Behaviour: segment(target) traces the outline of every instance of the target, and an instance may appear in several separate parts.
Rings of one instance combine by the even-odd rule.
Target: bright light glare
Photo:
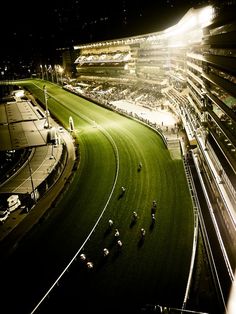
[[[164,31],[169,36],[183,35],[184,34],[188,31],[189,31],[195,27],[197,23],[197,20],[195,15],[193,15],[179,22],[176,26],[169,28],[168,29]]]
[[[214,12],[214,10],[212,6],[208,6],[208,7],[203,8],[199,14],[198,18],[199,24],[202,26],[200,27],[204,27],[206,26],[210,23],[213,18]]]
[[[197,17],[193,16],[190,18],[182,25],[180,27],[178,30],[179,35],[180,34],[183,34],[194,27],[197,23],[196,18]]]
[[[63,73],[64,69],[60,66],[58,68],[58,72],[61,73]]]
[[[16,91],[15,96],[19,98],[23,97],[24,95],[24,90],[18,90],[20,91]]]
[[[194,11],[190,10],[179,23],[174,26],[167,29],[163,32],[168,36],[172,36],[172,37],[185,34],[190,31],[194,29],[201,28],[201,29],[209,24],[213,18],[214,14],[214,10],[212,6],[208,6],[198,10]]]

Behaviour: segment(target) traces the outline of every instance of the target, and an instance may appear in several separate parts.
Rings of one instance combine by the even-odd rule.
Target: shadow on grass
[[[108,227],[104,233],[104,238],[108,236],[110,233],[111,235],[112,229],[112,227]]]
[[[106,256],[102,256],[99,260],[97,264],[97,267],[96,268],[98,271],[102,269],[109,261],[108,262],[109,256],[110,254]]]
[[[112,259],[113,262],[120,256],[122,252],[121,253],[122,249],[121,248],[117,248],[113,254]]]
[[[138,248],[141,248],[143,246],[145,239],[145,237],[141,237],[138,242]]]
[[[136,221],[134,220],[132,220],[129,226],[129,228],[133,228],[136,223]]]
[[[152,221],[149,228],[150,232],[152,232],[155,226],[155,220],[152,220]]]
[[[118,199],[119,201],[122,197],[123,199],[123,197],[125,193],[126,192],[122,192],[118,195]]]
[[[112,249],[117,243],[117,238],[113,238],[109,245],[108,244],[109,249]]]

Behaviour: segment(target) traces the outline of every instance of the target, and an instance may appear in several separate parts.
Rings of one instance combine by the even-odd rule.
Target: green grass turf
[[[118,313],[127,313],[121,309],[125,306],[131,314],[131,308],[139,308],[148,303],[156,303],[181,307],[186,286],[192,249],[193,229],[193,214],[192,205],[181,160],[172,160],[168,151],[161,139],[155,132],[140,124],[96,105],[75,95],[71,94],[52,84],[46,84],[51,97],[48,101],[49,110],[66,126],[70,115],[73,117],[80,146],[81,154],[80,166],[71,187],[55,211],[48,220],[37,239],[45,246],[43,239],[47,240],[47,247],[53,248],[46,263],[49,269],[57,259],[56,271],[60,272],[85,239],[104,207],[114,181],[116,169],[116,161],[114,149],[108,138],[99,128],[95,128],[90,121],[94,121],[107,131],[115,142],[119,156],[119,170],[117,184],[111,199],[103,216],[89,241],[85,244],[84,251],[94,263],[94,269],[89,272],[78,260],[72,267],[70,272],[62,279],[63,285],[56,289],[49,301],[45,302],[45,307],[55,306],[53,296],[57,297],[58,307],[79,305],[83,313],[88,313],[95,308],[103,308],[105,313],[115,313],[114,304]],[[115,244],[113,231],[108,233],[108,221],[111,217],[114,221],[114,225],[119,229],[123,246],[119,255]],[[151,227],[151,207],[153,199],[157,200],[156,224]],[[26,86],[43,102],[43,92],[29,82]],[[110,254],[105,261],[101,253],[104,247],[110,248]],[[145,241],[140,243],[140,230],[143,226],[146,231]],[[132,213],[135,209],[138,214],[138,221],[132,226]],[[126,194],[119,199],[120,189],[123,184],[126,188]],[[143,165],[141,172],[136,171],[140,160]],[[34,81],[41,88],[46,82]]]

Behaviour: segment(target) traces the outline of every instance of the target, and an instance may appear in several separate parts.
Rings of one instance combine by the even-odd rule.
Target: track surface
[[[5,275],[2,280],[5,292],[2,299],[8,309],[7,313],[30,313],[57,278],[84,242],[96,223],[100,219],[94,231],[84,246],[83,252],[94,264],[94,269],[89,269],[78,259],[74,262],[47,299],[41,305],[36,312],[41,313],[139,313],[146,304],[158,304],[181,307],[186,287],[192,250],[193,228],[193,220],[192,205],[181,160],[172,160],[160,137],[145,126],[98,106],[67,92],[52,84],[48,84],[47,89],[50,97],[48,101],[49,110],[67,127],[69,116],[73,117],[80,148],[81,158],[79,168],[69,190],[57,207],[50,210],[50,214],[42,224],[36,226],[21,245],[17,248],[5,266]],[[38,99],[44,100],[42,89],[45,82],[33,81],[34,85],[30,82],[26,85]],[[123,246],[119,251],[114,238],[114,228],[118,228]],[[157,200],[156,222],[152,225],[151,218],[152,200]],[[138,221],[132,224],[132,213],[134,209],[138,214]],[[140,228],[144,228],[146,232],[145,241],[141,241]],[[110,253],[105,259],[102,252],[104,247],[109,248]],[[126,186],[126,193],[120,198],[121,186]],[[108,220],[114,220],[113,230],[109,230]],[[138,172],[138,161],[142,162],[142,170]]]

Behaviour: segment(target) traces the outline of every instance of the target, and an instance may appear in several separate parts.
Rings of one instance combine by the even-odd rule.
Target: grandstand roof
[[[18,122],[22,121],[26,121],[37,120],[45,117],[43,112],[40,111],[38,107],[32,105],[30,101],[25,101],[19,100],[21,101],[17,101],[9,102],[0,106],[0,125],[2,124]]]
[[[32,147],[46,145],[47,141],[47,136],[48,130],[44,128],[45,120],[44,113],[40,111],[38,107],[34,107],[29,101],[18,101],[16,102],[11,102],[4,104],[0,106],[0,151],[12,150],[16,149],[20,149],[28,147]]]

